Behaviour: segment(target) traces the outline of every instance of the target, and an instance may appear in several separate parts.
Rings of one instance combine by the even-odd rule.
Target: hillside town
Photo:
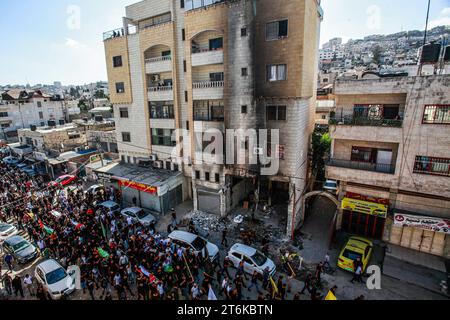
[[[320,0],[280,0],[276,7],[271,0],[248,1],[244,0],[143,0],[125,7],[121,26],[97,36],[103,43],[107,80],[81,85],[61,84],[0,84],[0,300],[165,300],[180,301],[223,300],[234,301],[329,300],[449,300],[450,289],[450,26],[441,26],[424,31],[414,30],[347,40],[336,36],[320,46],[320,27],[331,13],[323,10]]]

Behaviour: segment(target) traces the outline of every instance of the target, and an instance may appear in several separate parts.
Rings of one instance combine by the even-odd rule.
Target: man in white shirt
[[[34,296],[35,294],[33,286],[33,278],[28,274],[26,274],[23,281],[25,285],[29,292],[30,296]]]

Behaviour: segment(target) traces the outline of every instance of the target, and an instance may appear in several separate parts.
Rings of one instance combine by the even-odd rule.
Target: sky
[[[55,81],[61,81],[63,85],[88,83],[107,79],[102,38],[103,32],[120,27],[125,13],[125,6],[137,2],[136,0],[0,0],[0,27],[3,37],[0,47],[0,85],[11,84],[51,84]],[[373,34],[386,34],[415,29],[424,29],[425,23],[427,0],[322,0],[322,6],[325,14],[321,29],[321,45],[334,37],[342,37],[345,41]],[[430,27],[441,25],[450,25],[450,0],[431,0]]]

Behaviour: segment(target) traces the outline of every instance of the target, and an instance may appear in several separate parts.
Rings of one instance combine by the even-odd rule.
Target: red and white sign
[[[450,220],[431,217],[426,217],[409,215],[401,214],[395,214],[394,219],[394,224],[398,226],[406,226],[418,228],[443,233],[450,234]]]

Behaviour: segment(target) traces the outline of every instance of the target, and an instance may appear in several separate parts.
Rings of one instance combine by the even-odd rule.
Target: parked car
[[[130,207],[132,208],[127,208],[121,211],[121,214],[126,217],[132,217],[133,221],[138,222],[145,226],[149,226],[152,222],[156,222],[156,218],[151,214],[150,213],[146,213],[142,208],[134,207]]]
[[[12,254],[16,261],[20,264],[25,264],[30,261],[36,258],[38,255],[37,248],[21,236],[15,235],[5,240],[3,244],[3,249],[7,252]]]
[[[24,172],[28,175],[32,177],[37,175],[38,174],[37,170],[35,170],[32,166],[28,166],[21,170]]]
[[[198,254],[200,253],[205,256],[207,251],[210,260],[215,261],[219,256],[219,248],[214,244],[209,242],[205,239],[201,237],[194,234],[183,231],[177,231],[172,232],[168,237],[177,245],[181,246],[185,248],[194,250],[194,252]]]
[[[360,237],[354,237],[350,237],[348,241],[342,250],[340,255],[338,259],[338,267],[342,269],[350,272],[354,272],[354,262],[359,258],[363,265],[363,273],[367,267],[373,251],[373,244],[370,240]]]
[[[35,269],[35,277],[39,283],[43,285],[44,289],[47,293],[48,298],[55,300],[61,299],[62,295],[69,295],[75,291],[75,281],[73,277],[75,274],[75,270],[69,270],[69,274],[56,260],[51,259],[43,262],[38,265]]]
[[[238,267],[241,261],[244,261],[244,271],[249,274],[253,274],[255,270],[262,275],[265,269],[268,268],[271,276],[275,274],[276,270],[276,266],[274,262],[270,259],[266,257],[263,253],[256,249],[252,247],[246,245],[240,244],[235,244],[230,249],[227,256],[236,268]]]
[[[24,162],[20,163],[18,163],[15,165],[17,169],[18,169],[23,172],[24,170],[27,166],[28,165]]]
[[[56,179],[56,180],[49,183],[48,186],[52,186],[54,187],[59,185],[62,186],[67,186],[76,181],[77,177],[73,175],[63,175]]]
[[[90,187],[84,192],[87,194],[97,195],[102,189],[104,192],[104,186],[100,185],[94,185]]]
[[[99,209],[105,209],[107,213],[118,214],[120,213],[120,205],[115,202],[111,201],[107,201],[102,203],[96,208]]]
[[[19,159],[16,158],[11,156],[7,156],[9,157],[5,157],[2,161],[4,161],[2,162],[8,165],[15,165],[19,163]]]
[[[335,195],[337,194],[338,190],[338,185],[337,181],[333,180],[328,180],[324,183],[323,188],[323,189]]]
[[[10,224],[4,223],[0,223],[0,242],[2,242],[18,233],[18,231],[16,227]]]

